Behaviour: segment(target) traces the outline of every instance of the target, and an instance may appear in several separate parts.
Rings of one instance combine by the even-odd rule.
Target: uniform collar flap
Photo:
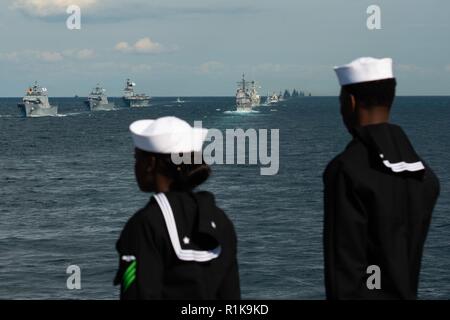
[[[217,210],[219,210],[216,206],[214,197],[211,193],[207,192],[198,192],[192,194],[197,204],[198,208],[198,223],[197,221],[198,232],[206,234],[214,238],[219,243],[219,239],[218,232],[220,223]]]
[[[423,172],[425,167],[420,158],[415,151],[404,131],[399,126],[387,123],[371,125],[356,128],[354,131],[355,136],[361,140],[372,152],[386,168],[395,173],[408,172]]]

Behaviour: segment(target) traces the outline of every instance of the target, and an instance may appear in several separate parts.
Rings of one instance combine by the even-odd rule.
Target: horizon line
[[[193,98],[235,98],[235,95],[213,95],[209,96],[195,95],[170,95],[164,96],[150,96],[150,99],[155,98],[182,98],[186,97]],[[411,95],[405,94],[397,95],[394,97],[450,97],[450,93],[448,94],[423,94],[417,95],[413,94]],[[295,99],[300,99],[320,97],[324,98],[327,97],[339,97],[339,95],[314,95],[310,96],[298,97],[293,98],[289,98],[286,100]],[[71,96],[49,96],[49,99],[54,98],[86,98],[89,96],[77,96],[73,95]],[[0,99],[4,98],[13,99],[19,98],[20,100],[24,96],[0,96]],[[123,96],[108,96],[108,98],[123,98]],[[265,95],[260,97],[266,97]]]

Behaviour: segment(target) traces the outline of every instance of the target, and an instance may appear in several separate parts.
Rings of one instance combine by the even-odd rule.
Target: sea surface
[[[204,127],[222,129],[280,129],[280,166],[278,174],[273,176],[260,176],[260,165],[214,165],[212,178],[202,187],[215,193],[218,203],[235,223],[239,241],[239,260],[243,298],[262,299],[324,299],[322,243],[322,173],[328,161],[343,149],[350,138],[340,120],[337,97],[311,97],[285,101],[277,105],[260,107],[251,113],[234,113],[234,99],[230,97],[186,97],[183,104],[175,103],[176,98],[154,98],[151,107],[138,109],[120,109],[107,112],[88,112],[81,98],[50,98],[51,103],[59,105],[60,116],[28,119],[20,117],[16,105],[20,98],[0,98],[0,299],[118,299],[118,289],[111,284],[118,264],[115,243],[125,222],[148,201],[150,195],[139,192],[134,180],[133,167],[134,162],[132,141],[128,129],[129,123],[138,119],[174,115],[190,121],[202,120]],[[393,109],[393,121],[403,126],[419,153],[438,174],[441,184],[441,195],[435,210],[424,253],[419,296],[423,299],[450,299],[450,97],[399,97]],[[81,267],[81,290],[68,290],[66,269],[70,264]],[[111,99],[119,104],[121,99]]]

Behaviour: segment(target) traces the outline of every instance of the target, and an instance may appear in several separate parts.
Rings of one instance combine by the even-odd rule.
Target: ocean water
[[[212,178],[201,188],[215,192],[218,203],[234,222],[238,233],[240,274],[243,298],[282,299],[324,299],[322,244],[322,173],[328,161],[344,148],[350,137],[341,125],[337,97],[317,97],[289,100],[272,107],[259,107],[255,113],[233,113],[233,97],[206,98],[183,98],[187,102],[178,106],[173,98],[154,98],[152,107],[91,113],[86,110],[81,99],[69,98],[51,99],[59,108],[60,116],[30,119],[20,118],[16,105],[20,98],[0,98],[0,298],[27,299],[117,299],[119,290],[111,284],[118,264],[114,245],[126,220],[148,201],[149,195],[139,192],[133,177],[133,147],[127,126],[134,120],[173,114],[189,121],[202,120],[204,127],[223,129],[230,128],[280,129],[280,170],[276,176],[261,176],[259,165],[214,165]],[[424,253],[419,296],[423,299],[450,299],[450,125],[450,97],[399,97],[393,109],[393,121],[403,126],[419,153],[438,174],[441,184],[441,195],[434,214]],[[73,263],[81,268],[81,290],[67,290],[66,285],[66,268]]]

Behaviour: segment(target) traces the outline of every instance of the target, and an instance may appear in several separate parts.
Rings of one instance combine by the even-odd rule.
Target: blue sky
[[[46,86],[52,96],[86,95],[97,82],[101,82],[110,96],[119,96],[128,76],[138,84],[137,90],[154,96],[221,95],[234,95],[236,83],[243,72],[260,83],[262,93],[287,88],[300,88],[318,95],[336,95],[339,90],[332,66],[346,63],[358,56],[393,57],[401,95],[450,95],[450,23],[448,19],[450,4],[449,0],[382,0],[376,1],[354,0],[226,0],[128,0],[1,0],[0,21],[0,96],[22,96],[26,87],[36,79]],[[382,30],[369,31],[366,26],[366,8],[374,3],[381,7]],[[81,30],[67,30],[65,10],[69,4],[78,4],[81,8]]]

